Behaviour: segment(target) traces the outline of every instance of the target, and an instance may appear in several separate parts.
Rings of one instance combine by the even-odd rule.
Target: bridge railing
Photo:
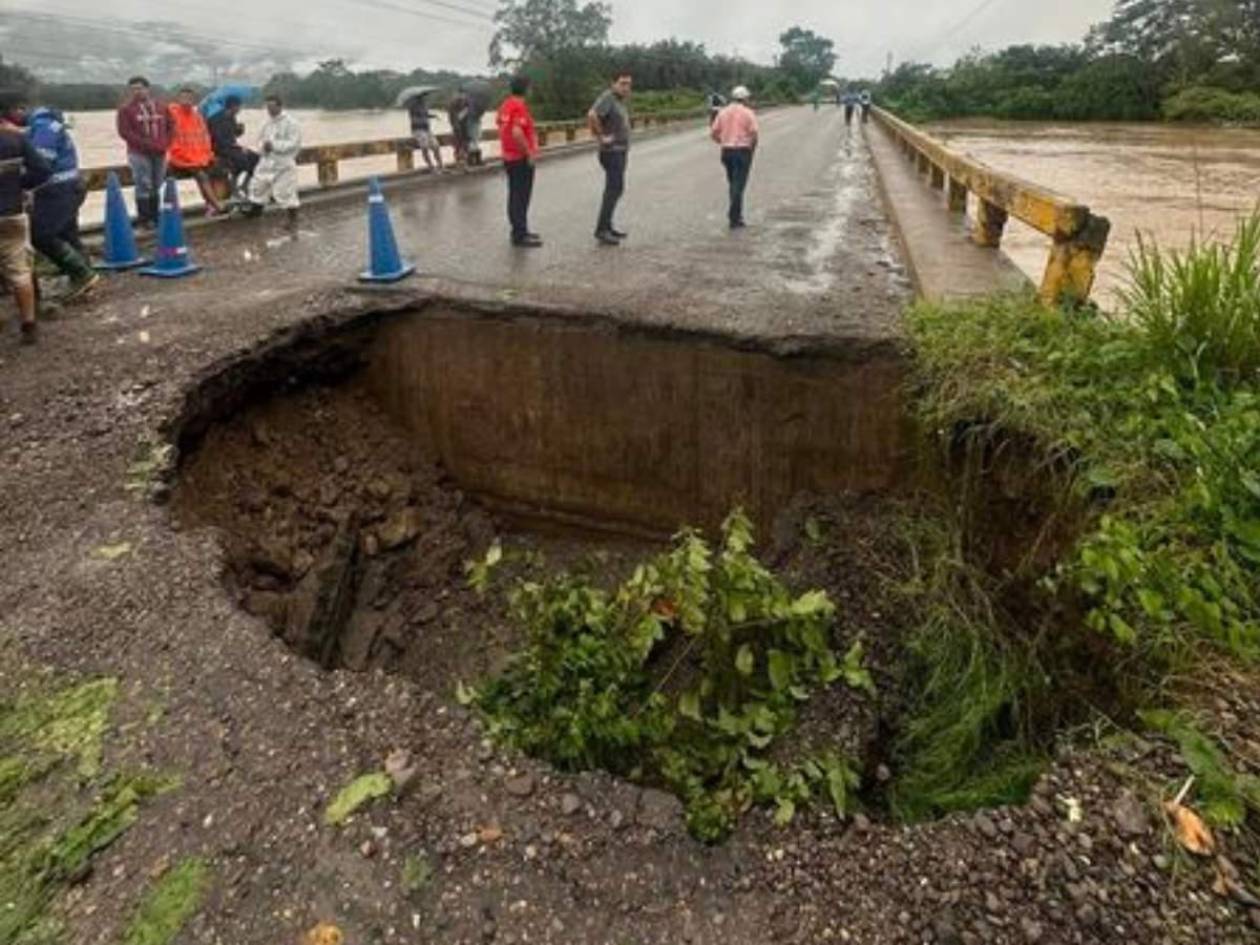
[[[317,145],[301,148],[297,160],[298,165],[316,166],[319,188],[332,187],[340,182],[340,162],[354,159],[395,155],[398,174],[415,171],[416,142],[413,137],[388,138]],[[540,146],[544,148],[575,143],[587,128],[585,119],[553,122],[540,122],[537,126]],[[693,110],[661,112],[632,116],[632,128],[645,128],[698,119],[706,114],[704,110]],[[83,168],[82,173],[89,191],[104,190],[109,173],[116,173],[124,186],[132,184],[131,170],[125,165]],[[451,147],[455,143],[452,134],[445,133],[436,136],[440,146]],[[488,129],[482,132],[482,141],[498,141],[498,130]]]
[[[1105,249],[1111,225],[1105,217],[1093,214],[1088,207],[1041,186],[994,169],[968,155],[950,150],[945,144],[885,110],[876,108],[873,114],[934,188],[946,192],[949,211],[965,214],[969,194],[976,198],[976,211],[971,233],[973,241],[984,247],[999,248],[1008,219],[1012,216],[1052,239],[1052,245],[1038,295],[1051,306],[1065,300],[1087,300],[1094,284],[1097,264]]]

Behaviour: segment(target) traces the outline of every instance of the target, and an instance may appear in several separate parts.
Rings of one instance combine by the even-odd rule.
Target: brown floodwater
[[[1184,247],[1199,233],[1215,240],[1232,234],[1238,217],[1260,205],[1260,130],[1144,124],[1063,124],[961,120],[935,124],[929,129],[955,149],[968,152],[997,169],[1019,175],[1086,204],[1112,221],[1112,237],[1099,274],[1098,299],[1103,305],[1114,304],[1116,289],[1125,283],[1126,262],[1140,232],[1168,246]],[[1047,237],[1013,221],[1004,240],[1005,251],[1033,280],[1040,280],[1048,248]]]

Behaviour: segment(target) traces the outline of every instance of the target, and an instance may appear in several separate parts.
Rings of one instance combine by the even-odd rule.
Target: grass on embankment
[[[1005,612],[1000,587],[987,586],[940,534],[914,537],[922,578],[906,592],[917,613],[909,649],[918,663],[910,690],[916,693],[896,751],[902,774],[893,793],[894,809],[909,817],[1010,799],[1028,785],[1036,752],[1048,748],[1064,693],[1104,693],[1130,710],[1160,702],[1168,679],[1219,659],[1252,666],[1260,649],[1260,217],[1241,225],[1233,243],[1175,254],[1144,245],[1133,261],[1131,288],[1118,315],[1044,310],[1032,298],[1008,297],[949,305],[919,304],[908,317],[919,383],[918,413],[926,429],[973,450],[1032,449],[1026,462],[1063,481],[1062,501],[1079,509],[1079,535],[1054,568],[1021,596],[1033,611]]]
[[[57,909],[58,896],[71,885],[83,881],[90,873],[93,859],[135,825],[147,800],[176,786],[174,780],[142,772],[110,772],[103,764],[102,752],[119,686],[112,678],[69,684],[32,673],[34,680],[18,698],[0,699],[0,945],[53,945],[70,941]],[[193,878],[182,865],[158,883],[155,903],[142,908],[126,938],[128,945],[166,945],[197,907],[208,876],[201,864]]]

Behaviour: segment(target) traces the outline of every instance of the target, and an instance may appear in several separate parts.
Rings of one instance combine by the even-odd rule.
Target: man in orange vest
[[[224,212],[223,205],[214,191],[208,173],[214,162],[212,141],[207,123],[196,105],[196,93],[186,85],[179,90],[176,102],[169,106],[171,125],[171,141],[167,154],[168,165],[173,176],[180,178],[194,177],[205,203],[207,216],[216,216]]]

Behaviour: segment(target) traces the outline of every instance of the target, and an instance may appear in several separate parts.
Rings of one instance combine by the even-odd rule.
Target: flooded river
[[[1140,231],[1168,246],[1185,246],[1197,232],[1214,238],[1231,234],[1238,216],[1260,204],[1260,130],[1128,124],[1049,124],[1020,122],[958,121],[937,124],[929,129],[953,148],[969,152],[997,169],[1017,174],[1086,204],[1112,221],[1112,236],[1099,275],[1099,301],[1108,305],[1125,276],[1125,263]],[[1046,262],[1048,238],[1013,220],[1003,244],[1006,251],[1025,272],[1039,282]]]

